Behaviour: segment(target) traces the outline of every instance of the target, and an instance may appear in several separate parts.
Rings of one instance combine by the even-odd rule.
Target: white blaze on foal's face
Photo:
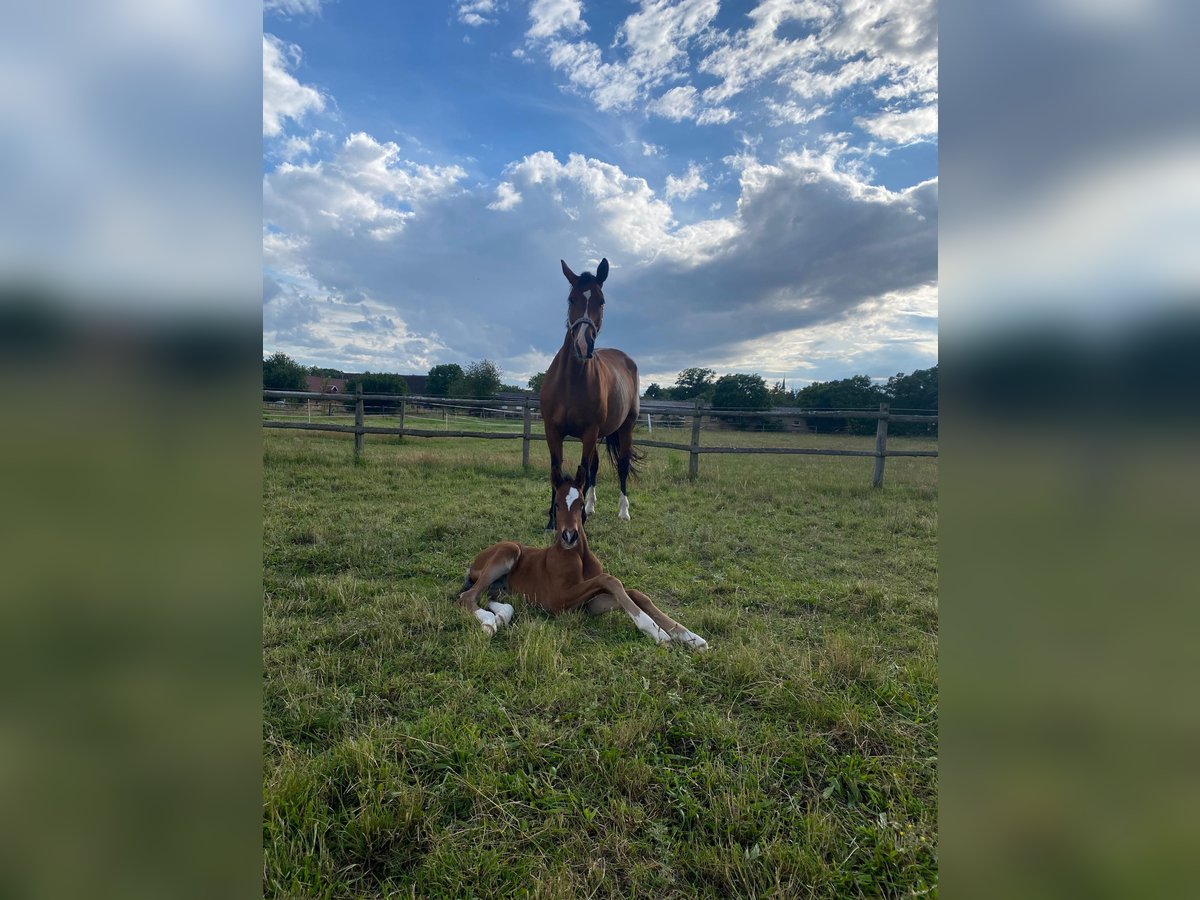
[[[577,502],[580,496],[578,489],[572,486],[569,490],[566,496],[565,501],[568,511],[572,508],[574,503]]]

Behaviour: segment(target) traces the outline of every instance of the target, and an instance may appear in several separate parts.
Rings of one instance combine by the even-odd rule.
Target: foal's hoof
[[[495,625],[497,628],[508,625],[512,620],[514,613],[514,608],[510,605],[499,601],[487,603],[487,607],[494,615],[496,620]]]
[[[474,614],[479,621],[485,633],[490,637],[494,636],[497,630],[497,617],[493,613],[483,609],[475,609]]]
[[[672,640],[683,644],[696,652],[702,652],[708,649],[708,642],[698,635],[686,629],[682,629],[680,633],[672,634]]]

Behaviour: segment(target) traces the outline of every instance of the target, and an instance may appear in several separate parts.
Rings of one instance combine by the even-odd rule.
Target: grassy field
[[[514,624],[491,639],[452,603],[472,555],[499,539],[541,544],[548,492],[546,447],[537,445],[529,472],[520,469],[520,441],[367,437],[363,464],[353,465],[351,435],[264,432],[264,798],[265,894],[274,897],[813,897],[937,895],[937,461],[889,459],[885,489],[869,488],[871,459],[715,455],[702,458],[700,480],[688,483],[686,454],[651,449],[642,481],[630,487],[632,522],[617,521],[615,476],[605,460],[588,538],[610,572],[647,593],[668,613],[711,642],[707,654],[654,645],[623,615],[546,617],[518,603]],[[761,442],[869,448],[872,438],[763,435]]]

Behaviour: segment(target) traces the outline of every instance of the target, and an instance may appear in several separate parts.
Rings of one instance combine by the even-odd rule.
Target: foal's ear
[[[586,470],[581,464],[577,469],[573,484],[582,491],[582,487],[586,482]]]
[[[565,261],[560,259],[563,273],[573,288],[577,281],[577,277],[568,266]]]
[[[596,276],[597,281],[601,284],[603,284],[607,277],[609,272],[609,264],[606,258],[603,258],[600,263],[597,269]]]

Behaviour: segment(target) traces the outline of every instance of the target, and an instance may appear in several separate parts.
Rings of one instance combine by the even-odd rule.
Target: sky
[[[558,260],[580,273],[609,259],[605,322],[596,345],[621,348],[637,361],[643,385],[669,385],[688,366],[754,374],[793,386],[863,374],[879,379],[936,364],[938,348],[938,53],[936,4],[930,0],[770,0],[738,3],[713,0],[426,0],[410,3],[313,0],[265,0],[263,29],[263,351],[282,351],[307,365],[420,374],[437,364],[492,359],[511,385],[544,371],[563,341],[568,287]]]

